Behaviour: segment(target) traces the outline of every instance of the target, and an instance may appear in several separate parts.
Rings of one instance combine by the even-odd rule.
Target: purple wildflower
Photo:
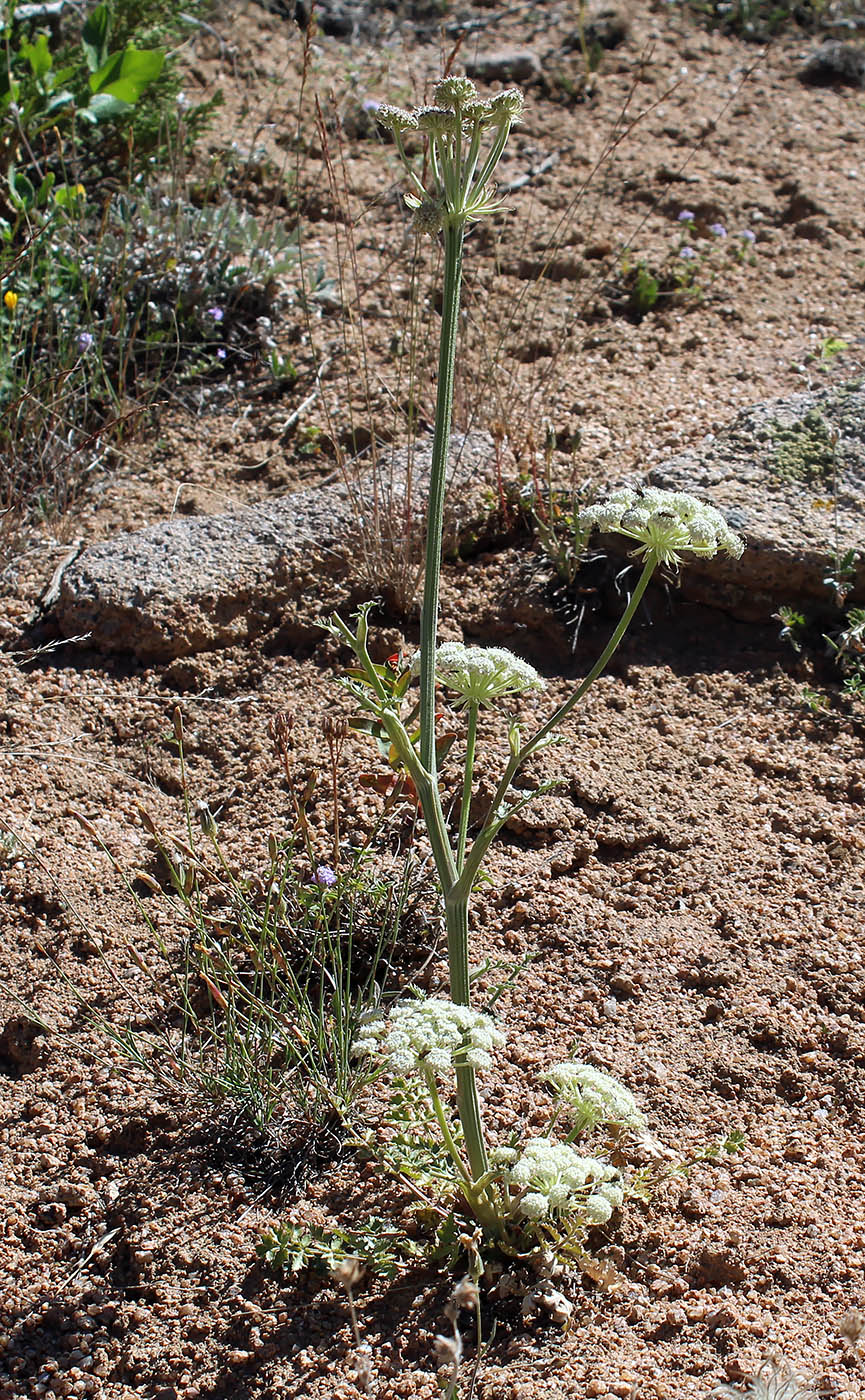
[[[77,338],[77,345],[80,352],[85,353],[92,348],[94,341],[94,337],[90,332],[82,331]]]
[[[742,231],[740,236],[743,241],[753,244],[756,240],[756,235],[751,229],[747,229]]]
[[[678,221],[683,222],[690,222],[696,218],[694,211],[687,209],[680,210],[678,217]]]
[[[363,101],[362,106],[363,110],[372,113],[376,113],[382,104],[376,99],[368,97]]]
[[[224,315],[224,309],[218,306],[214,306],[207,308],[204,314],[212,319],[216,322],[222,322]]]
[[[316,868],[313,882],[323,888],[332,888],[337,882],[337,876],[331,867],[327,865],[321,865]]]
[[[680,249],[679,255],[681,258],[690,260],[696,258],[698,255],[696,251],[693,247],[686,245]]]
[[[225,347],[219,346],[216,350],[216,357],[221,360],[225,360],[227,356],[227,351]]]
[[[719,222],[718,223],[714,223],[709,226],[709,231],[717,237],[720,238],[726,238],[727,234],[726,226]]]

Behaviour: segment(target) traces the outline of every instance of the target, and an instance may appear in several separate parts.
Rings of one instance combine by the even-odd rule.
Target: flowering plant
[[[575,1061],[555,1065],[546,1078],[557,1099],[553,1120],[569,1115],[572,1125],[566,1143],[544,1136],[488,1152],[476,1079],[502,1038],[491,1019],[472,1010],[468,928],[469,903],[490,845],[507,820],[536,794],[520,796],[511,785],[522,766],[549,743],[608,663],[622,639],[659,564],[677,568],[687,555],[742,554],[742,545],[716,509],[690,496],[647,488],[622,490],[578,513],[579,528],[587,537],[594,528],[635,539],[643,568],[627,606],[605,649],[574,692],[526,739],[515,719],[507,719],[508,757],[487,813],[469,846],[468,835],[479,710],[543,688],[545,682],[530,665],[501,648],[437,642],[445,483],[450,437],[464,233],[469,224],[497,211],[491,180],[524,102],[515,88],[482,100],[467,77],[449,76],[435,87],[435,105],[411,111],[380,105],[377,119],[389,129],[411,185],[405,200],[414,211],[417,232],[443,237],[444,282],[436,411],[427,513],[426,553],[419,652],[395,680],[371,660],[368,644],[369,603],[359,609],[354,628],[336,614],[325,624],[333,636],[353,650],[356,664],[345,681],[364,713],[361,725],[386,738],[388,754],[408,773],[422,809],[442,895],[447,933],[450,997],[394,1007],[388,1016],[367,1026],[355,1044],[358,1053],[383,1054],[392,1070],[410,1070],[424,1085],[463,1199],[482,1228],[501,1242],[513,1242],[515,1230],[583,1229],[606,1220],[624,1198],[620,1173],[602,1159],[581,1156],[571,1144],[582,1133],[604,1125],[641,1129],[644,1121],[629,1091],[600,1071]],[[452,693],[467,716],[459,823],[454,834],[445,813],[439,771],[443,756],[437,725],[436,685]],[[406,133],[420,134],[426,141],[426,184],[413,165],[405,144]],[[441,1096],[441,1079],[455,1075],[460,1144]],[[419,678],[419,697],[407,718],[402,710],[412,678]]]

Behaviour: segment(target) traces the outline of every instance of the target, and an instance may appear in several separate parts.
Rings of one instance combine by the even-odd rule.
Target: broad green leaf
[[[101,3],[89,16],[83,28],[81,40],[89,73],[95,73],[106,61],[110,27],[110,12],[107,5]]]
[[[129,106],[134,106],[140,95],[140,90],[133,81],[121,77],[102,89],[92,100],[106,96],[117,99]]]
[[[90,124],[95,124],[127,114],[132,110],[133,104],[124,101],[118,97],[105,93],[94,94],[86,108],[79,109],[78,116]]]
[[[112,55],[106,61],[89,79],[90,88],[93,93],[99,93],[112,89],[117,82],[122,80],[135,85],[137,99],[148,85],[162,72],[165,55],[159,50],[142,50],[131,47]]]
[[[27,176],[18,171],[15,166],[11,166],[9,171],[8,182],[10,201],[14,207],[20,211],[24,211],[32,207],[36,196],[36,192],[33,185]]]

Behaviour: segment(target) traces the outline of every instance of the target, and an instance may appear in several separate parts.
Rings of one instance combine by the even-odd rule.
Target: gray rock
[[[590,9],[585,18],[581,37],[579,29],[575,30],[563,40],[562,47],[567,50],[581,49],[583,39],[590,50],[596,46],[606,50],[618,48],[630,35],[631,21],[626,9],[622,6],[601,4]]]
[[[479,54],[466,61],[466,72],[468,76],[483,82],[529,82],[539,77],[541,73],[541,63],[537,53],[531,50],[503,49]]]
[[[88,636],[88,644],[101,650],[129,652],[143,660],[163,661],[242,642],[276,629],[288,641],[306,641],[315,637],[317,620],[336,605],[344,604],[364,571],[357,566],[367,534],[366,563],[373,593],[388,589],[388,572],[401,549],[406,525],[407,458],[402,450],[379,473],[378,509],[385,526],[376,530],[370,473],[350,487],[343,482],[303,489],[280,499],[225,514],[173,519],[99,543],[84,551],[64,575],[55,613],[66,637]],[[487,433],[454,434],[449,500],[459,502],[459,517],[449,521],[450,547],[466,550],[483,546],[495,533],[488,481],[495,448]],[[411,479],[411,530],[419,559],[430,458],[430,442],[416,444]]]
[[[358,591],[364,570],[374,581],[368,592],[387,592],[394,559],[400,558],[407,478],[405,453],[396,453],[379,501],[380,515],[394,527],[390,536],[373,526],[369,475],[350,490],[343,482],[303,489],[278,500],[228,514],[175,519],[100,543],[85,551],[64,575],[55,614],[65,637],[89,636],[88,644],[102,650],[129,652],[147,661],[166,661],[276,633],[288,644],[310,642],[317,634],[317,619]],[[716,505],[748,542],[742,559],[691,560],[681,573],[682,595],[749,620],[768,621],[781,604],[831,600],[824,581],[838,547],[865,555],[865,388],[858,382],[760,403],[746,410],[715,437],[651,470],[653,485],[692,492]],[[489,479],[495,450],[488,434],[455,435],[450,500],[459,503],[459,518],[451,521],[448,546],[469,553],[503,540],[503,529],[490,500]],[[411,494],[412,532],[420,545],[428,476],[429,442],[416,447]],[[859,558],[851,602],[865,601],[865,558]],[[502,613],[508,615],[514,600],[501,600]]]
[[[710,561],[691,560],[681,574],[682,593],[689,598],[723,608],[746,620],[768,620],[782,603],[794,605],[798,600],[830,601],[830,594],[823,581],[829,571],[837,546],[842,554],[851,548],[865,553],[865,388],[861,381],[756,404],[740,414],[731,425],[697,449],[685,452],[649,473],[653,485],[692,492],[719,507],[733,528],[745,535],[748,545],[740,561],[719,557]],[[865,600],[865,557],[860,557],[851,602]]]
[[[810,55],[800,73],[802,81],[814,85],[826,86],[840,84],[861,87],[865,86],[865,47],[859,44],[847,43],[837,40],[828,40]]]

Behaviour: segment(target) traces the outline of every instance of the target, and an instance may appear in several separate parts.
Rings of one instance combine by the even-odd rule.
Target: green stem
[[[435,784],[436,769],[435,697],[436,641],[438,620],[444,502],[452,415],[456,343],[459,312],[464,224],[460,221],[447,221],[444,232],[444,285],[435,424],[430,474],[424,584],[420,636],[421,664],[420,689],[421,762]]]
[[[488,1172],[489,1166],[484,1139],[482,1118],[474,1068],[466,1064],[456,1066],[457,1094],[458,1107],[472,1178],[476,1181]],[[468,897],[457,903],[450,902],[446,897],[445,908],[451,998],[456,1004],[470,1005],[470,979],[468,949]]]
[[[445,1146],[465,1186],[471,1187],[471,1178],[462,1159],[450,1129],[438,1091],[434,1072],[426,1067],[422,1069],[434,1111]]]
[[[606,667],[620,644],[638,608],[658,562],[654,554],[648,555],[642,572],[624,612],[605,649],[572,696],[560,705],[550,718],[520,751],[521,764],[550,735],[573,710]]]
[[[459,828],[457,858],[457,871],[461,870],[464,862],[471,800],[478,718],[478,705],[474,703],[469,705],[464,777]]]
[[[657,564],[656,556],[649,555],[625,611],[602,654],[573,694],[559,706],[549,719],[509,762],[494,796],[486,823],[476,838],[460,871],[459,878],[448,897],[455,907],[468,898],[487,850],[496,833],[495,815],[505,801],[508,789],[519,768],[572,711],[606,667],[622,640],[637,610]]]
[[[483,1172],[468,1171],[453,1137],[437,1088],[434,1072],[424,1067],[423,1073],[434,1111],[446,1149],[458,1172],[464,1197],[481,1224],[498,1231],[502,1223],[494,1203],[489,1197],[486,1190],[487,1182],[478,1190],[478,1180],[482,1177],[490,1178],[488,1166]],[[465,1066],[457,1068],[458,1078],[462,1069],[469,1068]],[[460,1114],[462,1124],[462,1108]]]

